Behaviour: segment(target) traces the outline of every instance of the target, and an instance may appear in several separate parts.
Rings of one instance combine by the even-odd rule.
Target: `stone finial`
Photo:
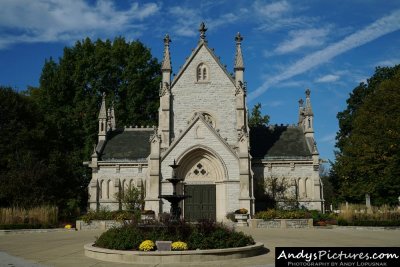
[[[306,97],[310,97],[310,94],[311,92],[309,88],[307,88],[305,92],[306,96]]]
[[[170,44],[171,40],[168,34],[166,34],[166,35],[163,40],[164,40],[164,53],[162,65],[162,71],[170,71],[172,70],[171,65],[170,55],[169,48],[169,42]]]
[[[201,22],[199,29],[200,35],[201,40],[204,41],[205,41],[205,36],[206,38],[205,32],[206,34],[207,29],[204,22]]]
[[[241,48],[241,43],[243,39],[239,32],[238,32],[235,38],[236,44],[236,50],[235,61],[234,70],[244,70],[244,63]]]
[[[305,110],[306,114],[307,115],[312,116],[313,114],[311,103],[310,97],[310,93],[311,93],[310,89],[307,88],[305,92],[306,96]]]
[[[166,34],[163,40],[164,40],[164,44],[165,46],[169,46],[169,44],[171,41],[171,40],[168,34]]]
[[[303,99],[301,99],[297,102],[299,103],[299,107],[303,107],[304,102]]]
[[[96,144],[94,144],[93,147],[93,152],[91,156],[93,158],[97,158],[98,156],[98,154],[96,148]]]
[[[235,38],[236,43],[239,44],[240,44],[243,39],[243,38],[240,33],[241,32],[238,32]]]
[[[107,113],[105,99],[106,95],[103,91],[102,98],[102,102],[98,118],[101,119],[107,119]]]

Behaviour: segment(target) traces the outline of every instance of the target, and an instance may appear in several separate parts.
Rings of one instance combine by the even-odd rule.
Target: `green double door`
[[[216,221],[216,189],[215,185],[185,185],[185,195],[188,195],[192,197],[184,200],[184,214],[185,220],[190,221],[195,221],[205,219]]]

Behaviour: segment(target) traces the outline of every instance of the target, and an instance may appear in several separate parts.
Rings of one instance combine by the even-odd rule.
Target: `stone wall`
[[[253,164],[252,169],[254,173],[254,180],[256,185],[262,180],[269,178],[274,178],[285,179],[288,188],[287,193],[291,195],[296,194],[296,188],[297,190],[298,201],[301,207],[302,206],[308,209],[312,209],[321,210],[321,206],[320,185],[320,179],[318,170],[314,170],[312,159],[308,160],[301,160],[297,161],[291,160],[270,162],[266,161],[262,163]]]
[[[312,228],[313,226],[313,220],[311,219],[276,219],[270,220],[254,219],[250,219],[249,221],[248,219],[249,225],[250,227],[255,228],[269,228],[267,229],[282,228]]]
[[[115,210],[119,209],[119,203],[116,203],[115,194],[120,191],[123,187],[128,188],[129,185],[139,187],[144,185],[147,174],[147,163],[114,163],[101,163],[97,172],[98,173],[93,173],[91,182],[89,186],[89,192],[90,196],[89,203],[89,209],[96,210],[99,208],[105,208],[109,210]]]
[[[76,223],[76,229],[79,230],[106,230],[114,227],[118,227],[124,225],[122,224],[124,223],[113,220],[93,220],[88,223],[85,222],[81,220],[77,220]]]
[[[234,143],[237,141],[236,120],[235,86],[229,78],[226,73],[215,60],[205,47],[203,46],[198,52],[182,74],[177,81],[174,81],[171,90],[173,96],[172,100],[173,122],[173,132],[175,137],[187,127],[187,122],[192,117],[194,112],[204,111],[210,114],[215,121],[215,127],[220,130],[221,135],[230,143]],[[209,76],[207,82],[197,82],[196,77],[196,70],[200,63],[207,64]]]

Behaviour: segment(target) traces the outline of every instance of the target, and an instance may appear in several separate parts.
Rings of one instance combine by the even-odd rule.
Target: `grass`
[[[58,224],[58,208],[54,206],[39,206],[32,208],[28,209],[16,207],[8,208],[0,208],[0,225],[44,225],[53,226]]]

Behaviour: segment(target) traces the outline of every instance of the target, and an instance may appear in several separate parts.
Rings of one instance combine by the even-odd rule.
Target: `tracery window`
[[[196,175],[204,175],[208,172],[204,169],[204,166],[200,163],[199,162],[196,166],[196,167],[193,172]]]
[[[208,81],[209,77],[208,68],[204,63],[202,63],[198,65],[197,70],[197,82],[204,82]]]

